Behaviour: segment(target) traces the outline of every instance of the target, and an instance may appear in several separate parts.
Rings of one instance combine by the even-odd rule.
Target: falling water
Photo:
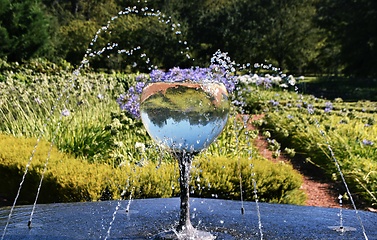
[[[35,144],[28,162],[25,168],[24,175],[23,173],[22,179],[19,185],[19,186],[15,199],[12,206],[5,226],[3,232],[1,239],[2,240],[4,239],[5,235],[11,219],[16,203],[20,194],[21,189],[25,180],[26,175],[33,159],[35,153],[40,140],[40,137],[38,137],[37,140],[36,144]]]
[[[364,236],[365,240],[369,240],[362,220],[359,214],[359,212],[354,201],[346,181],[342,171],[339,163],[330,144],[328,139],[324,132],[321,128],[319,123],[317,119],[315,119],[315,124],[323,138],[324,138],[326,145],[330,153],[332,159],[341,178],[342,182],[345,187],[346,191],[354,209],[361,228]],[[342,220],[341,222],[341,226],[338,228],[342,231],[353,231],[353,228],[347,227],[342,226]]]
[[[342,213],[343,209],[342,210],[343,206],[343,202],[342,200],[343,196],[341,195],[340,194],[338,198],[339,200],[339,204],[340,208],[339,213],[339,231],[343,232],[344,231],[343,220],[343,211]]]
[[[237,118],[238,117],[234,116],[234,126],[236,129],[236,139],[237,149],[239,148],[238,144],[239,142],[238,138],[240,133],[244,130],[243,134],[245,134],[247,143],[248,144],[247,148],[247,154],[250,160],[252,159],[252,151],[251,140],[249,137],[249,116],[246,115],[244,111],[245,103],[246,102],[243,98],[243,93],[244,89],[238,87],[236,92],[237,96],[233,96],[233,101],[234,105],[238,107],[238,113],[242,119],[242,126],[237,130]],[[253,191],[258,219],[258,227],[261,240],[263,239],[263,229],[262,225],[261,214],[258,202],[258,196],[257,185],[256,181],[254,177],[255,175],[253,170],[253,166],[254,165],[250,164],[250,173],[252,177],[252,183]],[[240,157],[238,156],[239,175],[240,187],[241,214],[245,214],[245,210],[243,200],[242,173],[240,168],[241,164],[240,161]],[[246,69],[251,66],[248,62],[248,64],[240,65],[238,70],[241,71]],[[234,66],[235,64],[231,62],[225,57],[225,60],[227,66]],[[234,67],[230,67],[230,72],[235,72]]]
[[[24,173],[23,174],[22,179],[19,185],[19,187],[10,211],[6,224],[3,230],[3,234],[2,235],[1,240],[5,239],[4,238],[12,216],[14,210],[22,188],[29,168],[31,165],[33,159],[38,147],[40,141],[44,134],[44,133],[45,132],[41,131],[38,136],[27,164],[26,164]],[[51,152],[52,150],[53,142],[52,140],[46,161],[44,165],[44,169],[42,174],[38,188],[36,197],[33,206],[32,210],[30,214],[30,218],[27,224],[28,227],[31,227],[32,220],[36,205],[45,172],[46,171]],[[56,105],[53,105],[49,113],[50,114],[46,116],[45,124],[44,122],[43,128],[47,127],[47,123],[50,119],[50,118],[54,113],[56,109],[58,101],[59,103],[63,97],[67,92],[70,88],[68,86],[74,87],[71,83],[73,81],[69,81],[64,89],[60,95],[58,96]],[[60,120],[59,118],[58,127],[60,124],[62,115],[60,115]],[[54,139],[57,133],[57,131],[56,130],[54,135],[53,133],[53,139]],[[68,96],[67,94],[67,100],[68,98],[69,94]]]
[[[117,205],[114,212],[113,211],[111,222],[110,220],[109,226],[108,228],[106,237],[103,239],[107,240],[110,237],[111,229],[116,217],[116,215],[121,205],[121,203],[122,202],[118,201]]]
[[[257,185],[255,180],[253,177],[252,182],[254,190],[253,192],[254,192],[255,201],[257,210],[258,220],[258,226],[260,233],[260,239],[262,240],[263,238],[263,232],[262,228],[263,228],[261,219],[261,215],[258,202],[259,200],[258,201],[257,189]]]

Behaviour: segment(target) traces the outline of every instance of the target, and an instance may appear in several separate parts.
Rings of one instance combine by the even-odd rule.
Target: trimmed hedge
[[[179,172],[177,164],[163,162],[158,166],[150,161],[144,161],[144,165],[126,164],[118,168],[102,164],[89,163],[60,152],[54,147],[52,147],[38,203],[88,201],[128,198],[131,193],[133,198],[169,197],[178,196],[179,191],[178,176]],[[252,178],[254,177],[257,183],[259,200],[267,202],[298,204],[303,204],[305,200],[305,195],[300,188],[302,181],[302,177],[288,165],[257,158],[250,160],[246,158],[234,159],[228,159],[224,157],[204,157],[195,159],[192,174],[192,196],[203,197],[217,197],[225,199],[240,199],[239,174],[239,169],[242,169],[242,175],[243,195],[245,200],[252,200],[254,195],[253,191]],[[15,197],[25,169],[36,143],[36,139],[17,138],[5,135],[0,135],[0,195],[10,200]],[[28,170],[18,203],[33,203],[50,147],[49,143],[40,141]]]
[[[300,205],[305,203],[306,195],[300,188],[303,182],[302,177],[298,172],[293,169],[291,165],[281,162],[277,163],[261,158],[255,158],[250,160],[247,158],[233,159],[229,159],[225,157],[215,157],[217,158],[202,159],[198,162],[196,167],[192,172],[192,180],[196,190],[193,195],[204,197],[213,197],[215,194],[217,198],[226,199],[240,199],[240,177],[242,180],[243,200],[254,200],[254,192],[253,179],[255,180],[257,188],[257,195],[259,200],[265,202],[291,204],[296,204]]]
[[[172,186],[171,181],[177,181],[177,178],[172,179],[172,174],[174,167],[171,163],[161,166],[157,172],[154,164],[148,164],[142,167],[135,165],[125,165],[120,168],[116,169],[108,165],[96,163],[88,163],[87,161],[76,159],[70,155],[59,152],[54,146],[51,151],[39,198],[39,203],[64,202],[91,201],[110,199],[119,199],[122,192],[125,191],[126,195],[132,192],[134,197],[167,197],[172,196],[173,189],[170,187],[166,188],[163,186]],[[0,196],[10,199],[15,197],[24,173],[25,169],[37,140],[32,138],[16,138],[12,136],[0,135]],[[30,203],[34,202],[39,183],[50,148],[50,144],[44,141],[40,141],[29,168],[20,195],[18,203]]]
[[[99,198],[103,184],[102,176],[107,173],[111,174],[106,166],[90,164],[78,160],[65,154],[60,153],[54,146],[50,155],[39,198],[39,202],[43,203],[56,202],[84,201]],[[31,155],[33,148],[37,141],[33,139],[16,138],[4,135],[0,135],[0,195],[10,200],[15,197],[24,172]],[[49,143],[41,141],[38,145],[30,166],[28,170],[19,199],[19,203],[32,203],[34,200],[50,147]]]

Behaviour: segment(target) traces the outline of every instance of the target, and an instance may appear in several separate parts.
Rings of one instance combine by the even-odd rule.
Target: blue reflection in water
[[[201,123],[190,124],[190,117],[177,121],[170,117],[165,120],[163,124],[158,124],[153,123],[147,112],[141,111],[141,119],[149,134],[157,143],[174,151],[198,152],[209,146],[222,131],[228,119],[228,115],[226,114],[222,117],[212,117]]]

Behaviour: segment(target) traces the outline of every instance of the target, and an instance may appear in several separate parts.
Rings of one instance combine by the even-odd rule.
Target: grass
[[[114,100],[114,96],[125,90],[112,76],[97,74],[89,74],[85,77],[80,77],[71,83],[67,84],[65,80],[71,78],[68,74],[61,76],[36,75],[27,83],[17,81],[12,74],[9,74],[7,81],[3,83],[2,93],[0,97],[0,131],[14,136],[33,137],[41,137],[48,141],[52,141],[57,145],[59,149],[65,152],[69,152],[81,157],[93,157],[97,154],[103,154],[102,150],[106,149],[105,144],[109,145],[111,136],[105,129],[106,125],[111,123],[111,112],[118,111],[118,107]]]
[[[62,73],[58,75],[32,74],[20,74],[25,77],[21,82],[19,73],[15,74],[9,73],[4,81],[0,83],[0,132],[18,137],[35,138],[41,136],[43,140],[55,143],[59,150],[70,154],[81,161],[108,166],[115,169],[130,165],[142,166],[151,162],[155,164],[175,162],[171,156],[163,154],[148,136],[141,122],[120,111],[115,100],[129,86],[133,84],[135,76],[98,74],[90,73],[67,82],[72,77],[68,74]],[[327,174],[327,178],[339,178],[333,162],[333,157],[329,151],[330,146],[339,162],[353,193],[364,203],[371,206],[376,205],[377,179],[377,165],[376,154],[377,134],[375,114],[377,110],[376,101],[362,101],[349,103],[338,99],[331,101],[277,89],[267,90],[249,84],[245,90],[244,98],[247,103],[245,110],[253,114],[264,114],[265,118],[255,122],[269,139],[270,145],[276,156],[284,151],[292,155],[296,153],[302,155],[309,161],[323,168]],[[226,128],[215,143],[211,145],[207,151],[201,154],[201,158],[211,157],[232,159],[236,164],[239,159],[256,159],[258,156],[252,145],[253,138],[257,136],[258,131],[248,131],[240,121],[235,120],[237,114],[233,108],[233,114]],[[234,171],[228,174],[236,175]]]

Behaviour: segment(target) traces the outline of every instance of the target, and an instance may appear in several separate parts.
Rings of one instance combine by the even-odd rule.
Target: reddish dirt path
[[[303,175],[303,184],[301,188],[306,192],[307,196],[307,200],[305,205],[309,206],[328,207],[339,208],[340,206],[338,197],[339,195],[336,190],[333,184],[327,182],[323,180],[325,178],[321,178],[321,169],[315,169],[315,166],[309,164],[305,164],[303,160],[297,158],[294,160],[288,158],[282,154],[277,158],[274,158],[272,152],[268,148],[268,144],[265,138],[260,134],[255,140],[254,144],[262,156],[272,161],[279,161],[290,162],[297,171]],[[253,120],[257,120],[263,117],[263,115],[257,115],[248,121],[250,129],[255,129],[255,127],[251,124]]]
[[[338,199],[338,196],[335,191],[333,186],[330,183],[322,182],[314,176],[309,176],[305,173],[303,171],[301,167],[296,165],[292,163],[293,167],[300,172],[303,176],[303,184],[301,188],[306,192],[307,196],[307,200],[305,205],[309,206],[330,207],[340,207]],[[291,161],[282,154],[277,158],[273,158],[272,153],[268,148],[268,144],[264,137],[260,135],[255,141],[255,145],[259,151],[262,156],[272,161],[280,161],[289,162]]]

